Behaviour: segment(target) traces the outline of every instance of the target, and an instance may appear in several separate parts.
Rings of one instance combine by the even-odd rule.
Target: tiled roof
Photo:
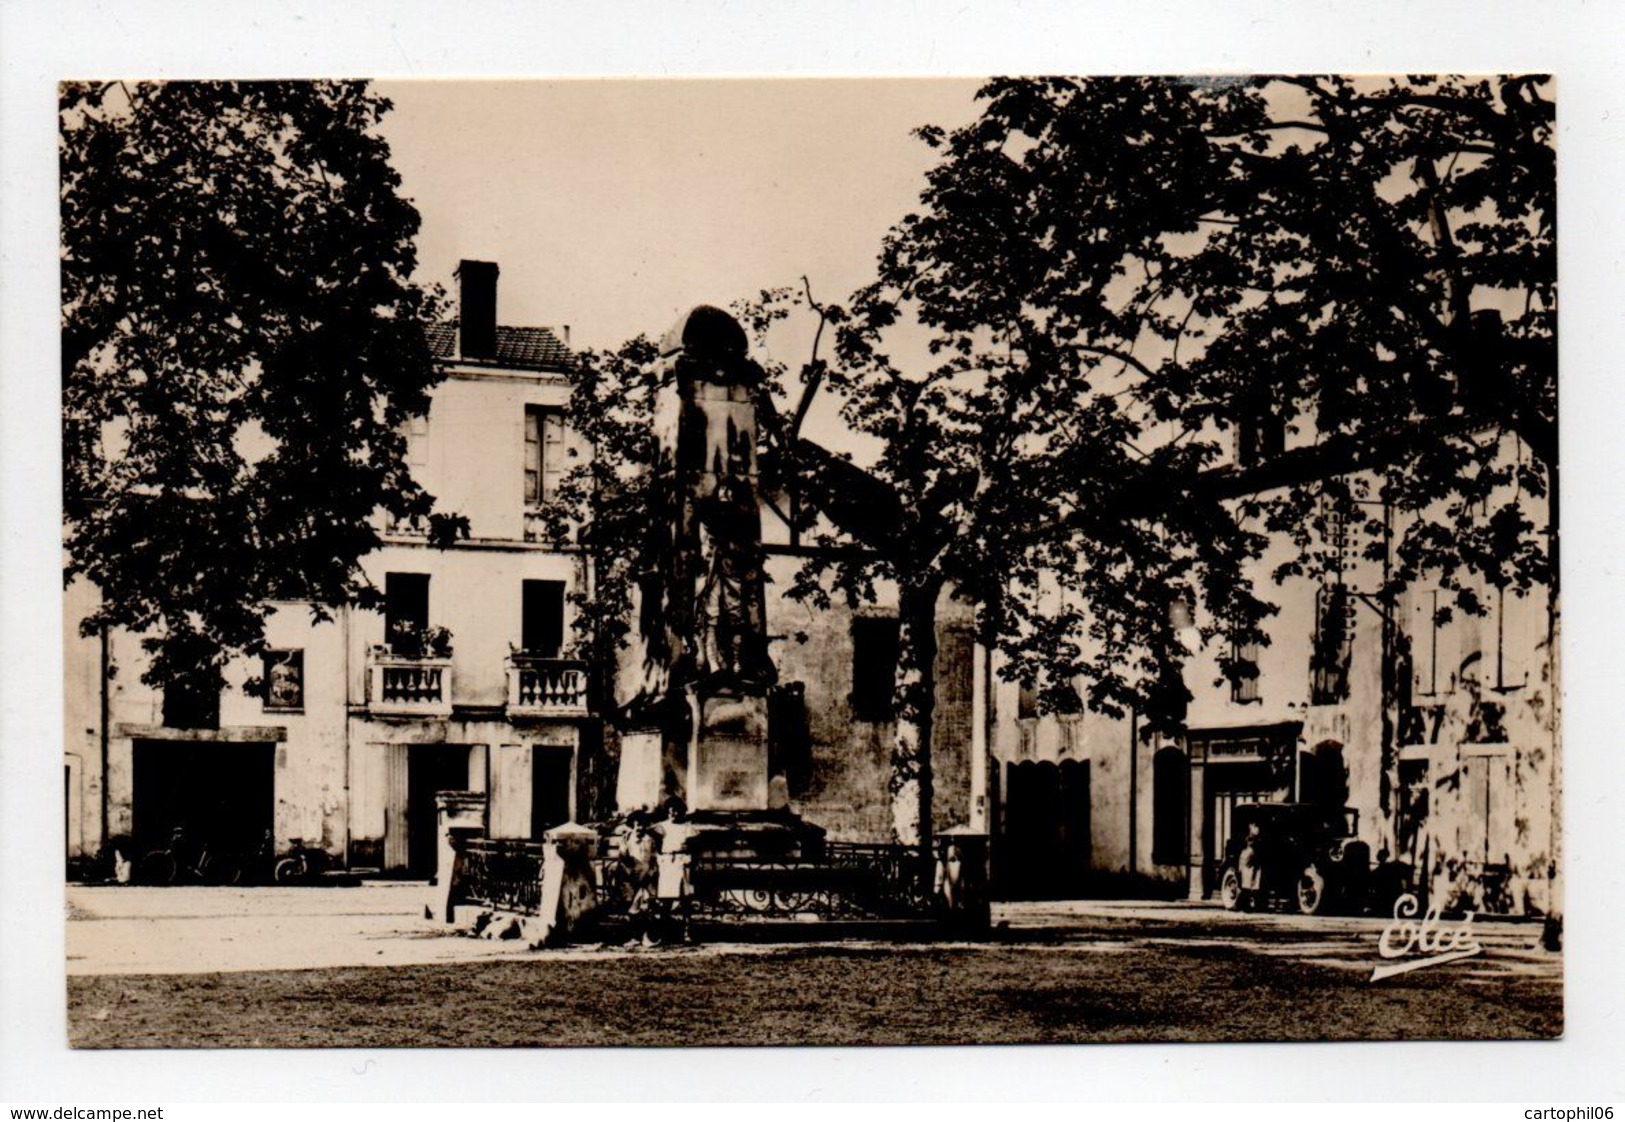
[[[546,327],[497,326],[496,355],[490,358],[464,359],[458,354],[458,321],[454,319],[429,326],[428,337],[431,349],[436,358],[476,362],[496,366],[520,369],[556,370],[568,367],[572,357],[570,350]]]

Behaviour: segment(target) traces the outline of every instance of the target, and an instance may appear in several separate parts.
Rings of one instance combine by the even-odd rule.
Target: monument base
[[[826,831],[821,827],[806,821],[788,809],[744,811],[697,811],[681,822],[665,821],[656,823],[651,829],[661,838],[661,852],[667,854],[707,855],[743,860],[802,860],[817,857],[823,850]]]
[[[769,736],[767,699],[760,695],[697,695],[691,703],[697,718],[693,740],[689,748],[686,801],[693,812],[751,812],[769,807],[768,747]]]

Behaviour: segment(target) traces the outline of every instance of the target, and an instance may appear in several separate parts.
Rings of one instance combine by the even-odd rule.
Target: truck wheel
[[[1310,916],[1322,915],[1327,911],[1328,897],[1325,877],[1317,865],[1311,863],[1304,868],[1298,879],[1296,895],[1299,909],[1302,914]]]
[[[276,884],[283,885],[295,883],[304,878],[304,863],[296,858],[291,857],[280,860],[275,867],[273,877]]]
[[[1242,888],[1238,871],[1232,866],[1227,866],[1222,873],[1219,891],[1220,901],[1225,909],[1231,911],[1241,911],[1245,896]]]

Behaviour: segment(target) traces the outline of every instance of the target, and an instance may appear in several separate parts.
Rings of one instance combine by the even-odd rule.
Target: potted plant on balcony
[[[452,636],[449,630],[442,626],[419,626],[415,624],[393,626],[389,631],[385,648],[388,654],[394,657],[417,660],[450,658],[452,653]]]

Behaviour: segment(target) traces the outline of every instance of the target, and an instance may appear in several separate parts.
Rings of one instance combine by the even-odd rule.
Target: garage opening
[[[135,740],[133,747],[132,831],[137,854],[166,848],[176,828],[184,829],[188,838],[223,853],[245,856],[256,853],[273,824],[275,747],[273,743],[209,741]]]

